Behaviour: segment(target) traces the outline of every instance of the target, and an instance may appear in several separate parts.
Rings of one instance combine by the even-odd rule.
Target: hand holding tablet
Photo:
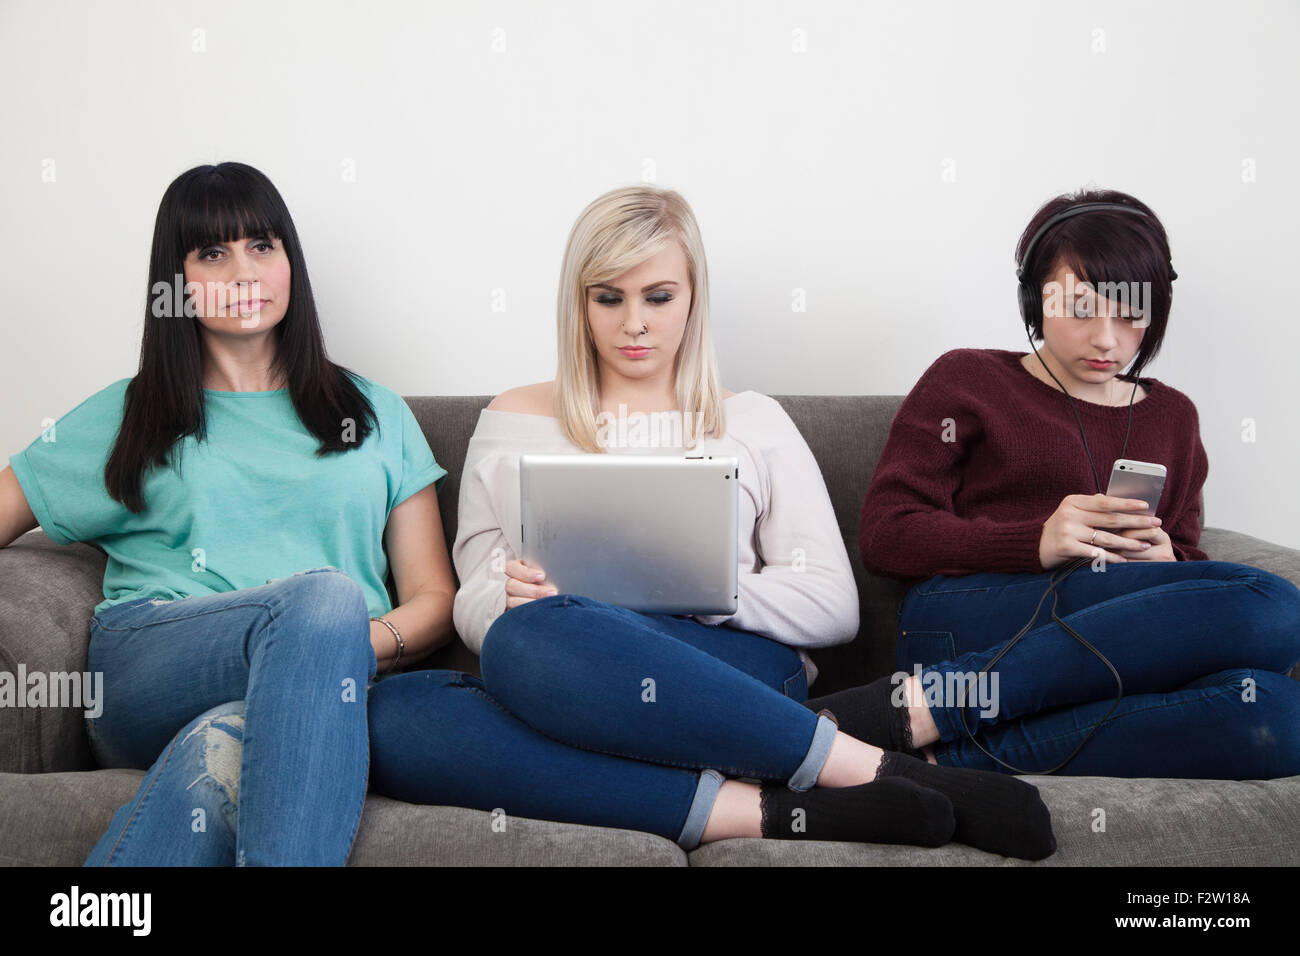
[[[530,566],[523,561],[518,559],[507,562],[505,569],[507,580],[505,585],[507,597],[506,611],[529,601],[551,596],[559,592],[546,580],[544,570]]]

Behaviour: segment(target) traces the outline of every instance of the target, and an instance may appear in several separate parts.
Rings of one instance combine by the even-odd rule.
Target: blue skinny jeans
[[[1268,779],[1300,774],[1300,683],[1286,675],[1300,659],[1300,590],[1284,578],[1251,566],[1219,561],[1129,562],[1096,571],[1086,564],[1059,583],[1057,614],[1112,662],[1123,683],[1123,697],[1111,715],[1058,774],[1221,779]],[[1105,665],[1052,619],[1049,594],[1034,625],[993,667],[998,679],[995,708],[975,685],[951,680],[951,675],[977,675],[1029,620],[1052,574],[1037,574],[980,573],[962,576],[937,575],[912,587],[899,608],[898,671],[920,675],[939,700],[930,708],[941,739],[934,752],[939,764],[1010,772],[976,747],[960,723],[963,708],[966,726],[986,751],[1024,771],[1045,771],[1065,759],[1115,702],[1116,681]]]
[[[686,617],[639,613],[581,596],[562,594],[525,603],[500,615],[486,634],[481,656],[482,679],[461,672],[426,670],[381,679],[370,692],[371,782],[375,791],[407,802],[463,806],[515,816],[638,830],[662,835],[689,850],[698,844],[724,776],[780,781],[799,792],[815,785],[837,731],[832,721],[802,706],[808,690],[803,664],[795,649],[745,631],[703,624]]]

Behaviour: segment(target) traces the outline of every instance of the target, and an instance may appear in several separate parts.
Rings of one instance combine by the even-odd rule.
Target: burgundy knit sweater
[[[959,575],[980,572],[1044,572],[1037,553],[1043,525],[1067,495],[1098,492],[1068,399],[1059,390],[1034,376],[1019,363],[1023,352],[958,348],[941,356],[929,367],[898,409],[863,505],[859,536],[863,565],[874,574],[901,579],[909,586],[937,574]],[[1187,396],[1153,378],[1142,378],[1148,396],[1134,402],[1126,458],[1164,464],[1168,473],[1157,511],[1178,560],[1206,560],[1199,547],[1200,493],[1209,468],[1195,406]],[[1074,398],[1104,493],[1114,460],[1119,459],[1129,413],[1128,405],[1106,406]]]

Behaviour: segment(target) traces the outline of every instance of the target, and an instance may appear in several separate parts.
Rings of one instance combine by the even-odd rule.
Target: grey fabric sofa
[[[635,832],[512,818],[494,829],[490,814],[469,809],[404,804],[372,793],[368,798],[350,865],[594,864],[691,866],[775,864],[881,865],[1292,865],[1300,863],[1300,776],[1252,782],[1078,777],[1030,777],[1051,809],[1059,850],[1038,864],[999,857],[955,843],[934,849],[852,844],[743,840],[723,841],[685,854],[671,840]],[[94,768],[79,709],[0,707],[0,865],[80,865],[118,807],[130,799],[144,773],[131,770]],[[821,673],[813,692],[826,693],[892,672],[899,585],[864,573],[856,556],[859,508],[900,398],[892,396],[778,397],[807,439],[824,474],[858,581],[862,629],[853,643],[814,654]],[[90,545],[58,546],[37,529],[0,551],[0,673],[84,671],[92,607],[102,599],[103,552]],[[455,536],[460,463],[486,397],[409,397],[437,459],[451,472],[440,496],[448,546]],[[1228,530],[1205,527],[1201,545],[1211,558],[1255,565],[1300,583],[1300,552]],[[458,641],[421,665],[477,671],[477,659]]]

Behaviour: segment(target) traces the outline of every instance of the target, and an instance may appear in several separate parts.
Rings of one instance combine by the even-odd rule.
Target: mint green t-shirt
[[[358,449],[316,457],[319,441],[300,421],[287,391],[229,392],[204,389],[208,438],[201,444],[188,435],[166,469],[151,467],[143,475],[144,512],[136,514],[108,495],[103,472],[121,423],[128,378],[112,383],[65,414],[9,462],[43,531],[56,542],[93,541],[108,555],[99,610],[146,597],[176,599],[253,587],[309,569],[333,565],[362,587],[372,617],[393,609],[385,584],[389,568],[382,537],[391,509],[430,484],[440,484],[447,472],[436,461],[414,416],[400,394],[358,375],[355,380],[374,406],[379,425]]]

